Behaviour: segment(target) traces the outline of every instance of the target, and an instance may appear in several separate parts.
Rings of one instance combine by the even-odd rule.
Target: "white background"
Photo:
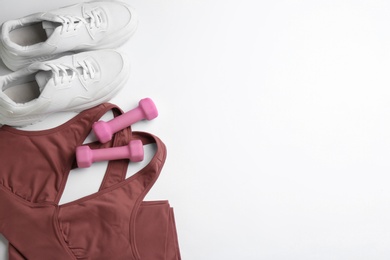
[[[157,134],[168,146],[168,158],[160,178],[146,199],[169,199],[174,209],[183,260],[235,260],[239,259],[360,260],[390,260],[390,43],[390,2],[383,0],[237,0],[133,0],[128,2],[139,12],[139,27],[132,39],[120,48],[130,56],[132,68],[130,80],[120,94],[111,101],[126,110],[135,107],[141,98],[152,97],[161,113],[155,121],[138,123],[132,128]],[[0,20],[4,21],[78,2],[74,0],[53,1],[41,0],[0,0]],[[93,192],[93,180],[85,181],[81,173],[72,175],[63,200]],[[35,128],[46,128],[67,116],[60,113],[38,124]],[[0,259],[6,259],[6,240],[0,246]],[[2,75],[10,72],[1,66]],[[81,183],[84,191],[77,190]]]

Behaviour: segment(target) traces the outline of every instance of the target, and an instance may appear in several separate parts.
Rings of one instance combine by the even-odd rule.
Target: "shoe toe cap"
[[[133,8],[124,3],[112,2],[111,4],[107,5],[106,10],[108,17],[109,17],[108,22],[109,20],[108,30],[112,32],[113,33],[120,30],[129,30],[129,31],[133,30],[137,23],[137,17],[135,12]]]
[[[129,62],[124,54],[115,50],[104,50],[96,52],[95,59],[99,67],[99,79],[92,84],[95,94],[98,96],[112,95],[115,92],[119,91],[127,80],[130,74],[130,66]]]
[[[111,80],[121,76],[129,65],[126,57],[123,53],[113,50],[105,50],[99,52],[99,56],[96,59],[100,67],[101,79],[102,82],[107,83],[105,84],[110,83]]]

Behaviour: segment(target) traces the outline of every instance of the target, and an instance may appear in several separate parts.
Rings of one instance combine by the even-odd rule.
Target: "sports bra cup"
[[[75,147],[81,145],[88,135],[93,122],[96,121],[106,113],[110,109],[114,110],[114,115],[118,115],[122,112],[113,105],[107,103],[91,109],[84,111],[60,126],[51,129],[36,131],[25,131],[13,128],[5,125],[0,128],[0,158],[6,158],[8,163],[2,166],[0,173],[0,185],[12,191],[21,198],[31,202],[53,202],[58,204],[64,188],[68,176],[71,169],[76,167],[75,160]],[[113,146],[118,136],[125,133],[129,134],[130,130],[126,129],[115,135],[112,141],[102,145],[96,142],[89,145],[93,147],[102,147]],[[35,171],[27,176],[26,171]],[[108,164],[117,164],[117,162],[112,161]],[[23,163],[20,163],[20,158],[23,158]]]
[[[96,148],[125,145],[132,139],[139,139],[145,144],[156,143],[156,151],[152,159],[146,166],[130,177],[126,179],[128,160],[118,160],[109,162],[99,191],[77,200],[62,205],[58,205],[70,171],[75,165],[75,147],[82,144],[90,131],[92,123],[96,121],[109,110],[113,110],[115,117],[123,112],[119,108],[109,103],[105,103],[94,108],[84,111],[64,124],[52,129],[40,131],[24,131],[5,126],[0,129],[0,140],[9,140],[0,143],[0,159],[15,156],[15,152],[4,152],[8,149],[20,151],[23,157],[32,152],[39,154],[32,154],[45,161],[33,164],[34,159],[27,159],[32,165],[23,171],[21,165],[28,164],[6,163],[11,166],[0,171],[0,231],[10,242],[12,251],[29,259],[140,259],[135,242],[135,225],[136,215],[142,201],[158,177],[166,158],[166,147],[159,138],[151,134],[143,132],[131,132],[130,127],[115,134],[112,141],[105,144],[95,142],[87,145]],[[45,140],[42,145],[39,141],[41,137]],[[33,187],[26,191],[31,182]],[[47,144],[52,151],[46,151]],[[25,234],[31,234],[32,238]]]

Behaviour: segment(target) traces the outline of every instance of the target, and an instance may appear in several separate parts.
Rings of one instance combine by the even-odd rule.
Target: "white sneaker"
[[[129,63],[124,55],[117,51],[113,50],[99,50],[97,51],[84,52],[73,55],[65,56],[55,60],[34,63],[23,69],[9,74],[5,76],[0,76],[0,124],[5,124],[13,126],[24,126],[41,120],[51,113],[63,111],[81,111],[92,107],[107,101],[114,97],[127,81],[130,68]],[[35,94],[34,99],[26,100],[21,99],[20,95],[12,95],[12,90],[19,91]]]
[[[46,12],[33,14],[20,19],[7,21],[2,24],[0,35],[0,54],[6,66],[12,70],[17,70],[27,66],[36,61],[50,60],[64,55],[71,51],[81,51],[101,49],[110,49],[118,47],[126,42],[136,30],[138,20],[133,9],[125,3],[113,1],[100,1],[96,2],[91,2],[81,3]]]

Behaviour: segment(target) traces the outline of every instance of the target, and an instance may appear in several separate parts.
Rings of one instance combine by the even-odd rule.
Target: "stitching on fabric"
[[[50,206],[58,206],[53,202],[42,202],[44,201],[37,202],[33,202],[25,199],[13,192],[7,187],[2,184],[0,184],[0,190],[2,190],[7,194],[12,197],[13,197],[18,200],[22,203],[29,206],[33,207]]]
[[[58,205],[55,210],[55,215],[53,216],[53,220],[55,228],[54,229],[58,239],[63,247],[70,255],[71,256],[75,258],[73,259],[77,259],[76,255],[74,255],[74,254],[65,240],[64,235],[63,237],[62,230],[60,225],[59,214],[59,210]]]

